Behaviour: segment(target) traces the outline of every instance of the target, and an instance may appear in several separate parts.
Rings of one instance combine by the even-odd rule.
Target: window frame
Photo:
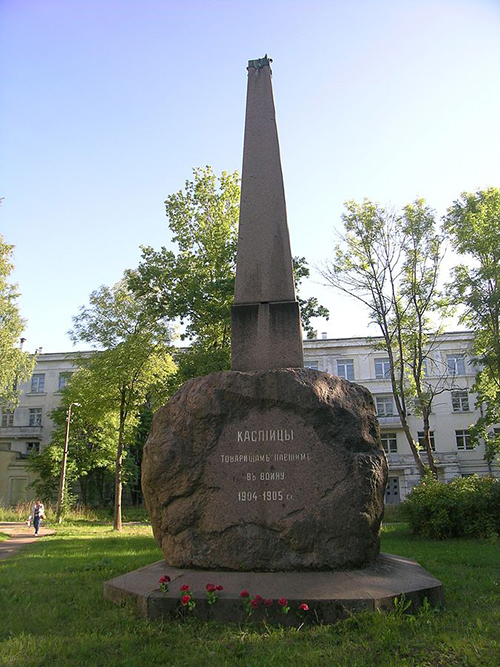
[[[387,356],[383,358],[382,357],[378,358],[374,358],[375,379],[390,379],[390,371],[391,367],[390,364],[390,360]],[[377,365],[379,365],[382,364],[382,374],[377,373]],[[387,370],[384,369],[387,364]]]
[[[396,416],[394,397],[391,395],[380,395],[375,397],[375,404],[378,417],[391,417]],[[392,412],[387,412],[385,408],[383,414],[379,410],[379,401],[387,405],[390,401],[392,409]]]
[[[418,443],[421,447],[425,447],[424,436],[424,432],[422,431],[417,431],[417,441]],[[435,452],[435,435],[433,430],[430,430],[429,433],[430,437],[430,441],[431,451]]]
[[[397,433],[393,432],[385,432],[381,434],[381,442],[385,453],[388,454],[398,453],[397,442]],[[388,441],[387,442],[387,449],[384,445],[384,440]],[[391,448],[391,444],[395,444],[395,448]]]
[[[32,375],[31,380],[30,393],[35,393],[40,394],[45,393],[45,373],[36,373]]]
[[[452,390],[451,393],[452,411],[455,413],[470,412],[469,395],[468,390]],[[466,407],[464,407],[464,399],[465,403]]]
[[[462,376],[466,375],[465,353],[454,353],[452,354],[446,354],[446,362],[448,373],[448,375],[455,376]],[[460,363],[456,363],[461,361],[463,365],[463,369],[459,369]],[[451,367],[450,362],[453,358],[453,368]]]
[[[73,373],[70,371],[62,371],[59,373],[58,382],[58,392],[62,392],[62,391],[68,384],[71,379]],[[63,380],[65,381],[61,384],[62,379]]]
[[[355,380],[354,363],[354,358],[340,358],[336,360],[337,376],[347,380],[351,381]],[[340,371],[340,366],[344,366],[344,372],[342,375]],[[350,368],[352,377],[350,377],[350,373],[345,371],[349,371]]]
[[[470,434],[468,429],[459,429],[455,431],[455,436],[457,451],[472,451],[476,448],[473,446],[468,446],[470,443]]]
[[[29,419],[28,426],[33,427],[37,427],[42,426],[42,408],[29,408]]]
[[[2,410],[1,419],[1,427],[6,428],[12,427],[14,424],[14,410],[10,411],[6,410]]]

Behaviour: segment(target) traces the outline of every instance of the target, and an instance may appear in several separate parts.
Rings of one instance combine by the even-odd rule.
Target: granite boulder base
[[[151,434],[145,447],[142,474],[143,490],[155,537],[168,564],[176,568],[251,571],[285,571],[330,570],[363,567],[373,562],[379,554],[379,536],[387,471],[371,394],[366,389],[337,377],[308,369],[278,369],[252,372],[220,372],[189,381],[155,414]]]

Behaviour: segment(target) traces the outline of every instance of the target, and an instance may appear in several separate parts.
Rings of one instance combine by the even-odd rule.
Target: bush
[[[500,532],[500,481],[489,476],[480,477],[475,475],[463,478],[456,478],[447,484],[438,482],[432,478],[426,477],[419,486],[415,487],[401,506],[403,514],[413,532],[422,536],[437,539],[460,537],[489,537],[498,536]]]

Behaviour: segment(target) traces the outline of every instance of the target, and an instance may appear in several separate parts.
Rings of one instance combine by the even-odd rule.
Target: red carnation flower
[[[248,598],[250,596],[249,592],[245,589],[240,592],[240,597],[244,598]]]
[[[257,609],[259,607],[260,603],[260,601],[255,598],[254,597],[251,601],[250,599],[250,605],[253,609]]]
[[[180,591],[189,591],[189,585],[185,584],[180,587]]]
[[[282,598],[278,600],[278,605],[283,606],[287,606],[288,604],[288,602],[286,598]]]
[[[159,583],[168,583],[172,580],[171,579],[168,575],[164,575],[159,579]]]
[[[216,588],[213,584],[210,583],[206,585],[206,590],[209,592],[215,592]]]
[[[268,599],[264,600],[264,602],[265,606],[269,606],[268,607],[272,606],[273,602],[273,600],[271,599]]]
[[[184,606],[186,606],[189,602],[191,598],[190,599],[190,595],[184,595],[181,599],[181,604]]]
[[[260,603],[264,600],[263,599],[260,595],[256,595],[255,594],[254,599]]]
[[[221,591],[224,590],[223,586],[221,585],[217,585],[216,588],[217,591]]]
[[[309,609],[308,605],[304,603],[300,605],[299,609],[303,611],[308,611]]]

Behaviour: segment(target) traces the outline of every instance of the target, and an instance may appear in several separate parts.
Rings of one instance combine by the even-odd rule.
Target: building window
[[[468,392],[464,390],[460,390],[451,392],[453,412],[466,412],[470,410],[469,405],[469,401]]]
[[[30,409],[29,410],[29,426],[41,426],[42,424],[42,409],[40,408],[32,408]]]
[[[381,433],[381,440],[383,448],[386,453],[397,453],[397,438],[396,433]]]
[[[3,410],[2,413],[1,422],[1,426],[4,427],[9,427],[13,426],[14,418],[14,412],[12,411]]]
[[[475,449],[471,442],[470,437],[468,430],[455,430],[456,437],[457,449],[460,451],[471,450]]]
[[[392,396],[377,396],[376,399],[376,408],[378,416],[394,416],[394,402]]]
[[[315,361],[305,361],[305,368],[308,368],[314,370],[318,370],[318,362],[317,360]]]
[[[419,432],[417,433],[418,439],[418,444],[424,449],[425,449],[425,445],[424,432]],[[430,446],[432,451],[435,451],[435,446],[434,431],[430,431],[429,434],[430,442]]]
[[[465,375],[465,359],[463,354],[456,354],[452,355],[447,355],[447,363],[448,373],[451,375]]]
[[[389,358],[375,358],[375,375],[376,379],[385,379],[390,377],[390,362]]]
[[[39,453],[40,447],[40,443],[38,442],[27,442],[26,445],[26,453],[29,454],[34,453],[32,452]]]
[[[337,359],[337,375],[342,378],[349,380],[355,380],[354,371],[354,363],[353,359]]]
[[[67,385],[70,380],[72,373],[70,372],[62,372],[59,374],[58,391],[62,391]]]
[[[43,393],[45,390],[45,374],[33,374],[31,382],[31,393]]]

